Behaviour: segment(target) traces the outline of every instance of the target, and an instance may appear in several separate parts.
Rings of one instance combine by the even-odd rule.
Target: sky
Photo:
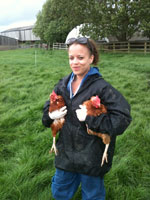
[[[14,28],[26,26],[34,24],[36,20],[36,16],[38,12],[42,10],[42,7],[46,0],[0,0],[0,32],[4,31],[10,28]]]

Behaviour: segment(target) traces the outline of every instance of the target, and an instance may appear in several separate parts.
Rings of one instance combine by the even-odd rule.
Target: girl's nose
[[[78,63],[78,59],[76,58],[74,58],[73,61],[74,64]]]

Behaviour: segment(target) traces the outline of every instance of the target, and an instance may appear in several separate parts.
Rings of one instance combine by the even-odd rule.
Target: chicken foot
[[[108,162],[107,153],[109,145],[110,144],[106,144],[102,158],[101,167],[103,166],[105,160],[108,164]]]
[[[50,153],[54,152],[56,156],[58,153],[58,151],[56,147],[56,139],[57,138],[53,137],[53,143],[51,148]]]
[[[109,146],[110,140],[110,136],[106,135],[108,134],[97,133],[88,128],[88,125],[86,124],[88,134],[90,135],[94,135],[102,138],[102,139],[104,143],[105,144],[106,144],[102,158],[101,164],[101,168],[106,160],[106,164],[107,162],[108,164],[107,153]]]

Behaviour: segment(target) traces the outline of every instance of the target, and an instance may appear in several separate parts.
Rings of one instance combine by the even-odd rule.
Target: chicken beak
[[[97,106],[97,108],[100,108],[101,104],[99,103]]]

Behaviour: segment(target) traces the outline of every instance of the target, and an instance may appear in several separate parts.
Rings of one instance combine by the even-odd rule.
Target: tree
[[[140,18],[139,11],[139,1],[135,0],[125,0],[127,1],[121,0],[105,0],[101,1],[95,1],[95,5],[92,12],[93,14],[95,9],[95,15],[91,14],[92,18],[90,20],[89,24],[85,24],[85,25],[81,31],[84,33],[87,32],[90,36],[94,37],[94,38],[99,36],[104,37],[114,36],[115,37],[120,41],[125,41],[129,40],[132,36],[139,28],[139,22]]]
[[[150,1],[148,0],[142,0],[141,3],[140,15],[141,17],[140,24],[140,28],[143,34],[143,36],[145,36],[149,38],[150,41]]]
[[[38,36],[44,41],[48,43],[57,42],[64,42],[68,34],[75,26],[80,25],[83,21],[84,23],[84,16],[86,4],[87,0],[78,1],[80,0],[71,0],[73,1],[67,0],[47,0],[45,4],[44,4],[41,12],[39,12],[37,16],[37,20],[33,31],[37,37]]]
[[[39,36],[41,40],[45,41],[44,40],[44,31],[43,33],[44,25],[43,20],[42,13],[40,10],[38,14],[37,13],[37,18],[35,27],[34,27],[33,31],[35,35],[35,36]]]
[[[45,31],[47,28],[48,22],[50,18],[50,16],[48,14],[47,7],[49,7],[51,3],[51,0],[47,1],[43,6],[42,11],[39,11],[38,15],[37,13],[37,17],[35,25],[33,31],[35,35],[40,37],[40,38],[43,42],[47,42],[48,44],[48,42],[45,37]]]
[[[142,29],[144,35],[150,37],[150,4],[149,0],[81,0],[47,0],[42,9],[37,15],[37,19],[34,30],[35,35],[40,37],[44,41],[48,43],[57,42],[64,42],[68,33],[75,27],[78,25],[84,24],[83,25],[80,30],[83,35],[89,35],[91,38],[96,39],[113,36],[119,41],[128,41],[132,37],[134,33]]]

